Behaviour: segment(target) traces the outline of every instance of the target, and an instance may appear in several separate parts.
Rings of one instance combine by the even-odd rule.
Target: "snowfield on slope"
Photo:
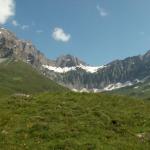
[[[116,89],[119,89],[125,87],[134,85],[133,84],[133,83],[129,81],[128,81],[124,83],[119,83],[121,82],[114,84],[110,84],[104,88],[102,89],[98,89],[94,88],[92,89],[88,89],[84,88],[79,90],[77,89],[72,89],[72,91],[77,92],[83,93],[84,92],[88,92],[86,93],[92,92],[97,93],[107,91],[112,91]]]
[[[93,73],[97,72],[98,70],[103,68],[107,66],[102,65],[104,66],[93,67],[95,66],[85,66],[81,64],[79,66],[67,67],[63,67],[65,68],[51,66],[47,65],[43,65],[43,67],[49,70],[59,73],[64,73],[75,70],[78,68],[80,68],[86,71],[86,72]]]

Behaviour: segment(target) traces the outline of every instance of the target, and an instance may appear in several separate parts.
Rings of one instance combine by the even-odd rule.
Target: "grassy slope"
[[[0,63],[0,95],[3,95],[11,93],[35,93],[39,92],[48,91],[55,92],[55,91],[59,92],[61,91],[65,91],[66,89],[41,75],[29,65],[22,62],[21,61],[17,62],[11,61],[12,62],[7,61],[7,62]]]
[[[28,98],[14,96],[0,100],[0,146],[2,150],[73,150],[146,150],[150,149],[150,101],[135,100],[127,97],[104,95],[106,94],[94,94],[62,93],[58,94],[54,93],[46,93]],[[140,139],[136,135],[140,133],[144,133],[144,137]]]

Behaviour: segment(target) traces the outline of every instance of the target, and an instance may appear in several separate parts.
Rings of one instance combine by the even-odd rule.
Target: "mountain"
[[[20,60],[31,65],[48,78],[55,81],[60,84],[69,88],[75,91],[82,91],[86,92],[88,91],[97,92],[108,91],[134,85],[138,83],[142,80],[150,76],[150,50],[143,55],[129,57],[123,60],[116,60],[105,65],[95,66],[90,66],[80,59],[74,56],[69,55],[64,55],[59,57],[55,60],[51,60],[46,58],[30,41],[26,41],[18,39],[15,34],[3,28],[0,28],[0,62],[4,60],[4,59],[8,59],[12,58],[16,60]]]
[[[27,41],[18,39],[15,35],[15,34],[6,29],[2,28],[0,28],[0,58],[12,58],[26,62],[32,64],[32,65],[37,67],[41,67],[42,64],[52,64],[54,63],[50,61],[38,50],[36,48],[32,43],[31,41]]]
[[[54,80],[58,82],[68,86],[68,87],[79,91],[84,89],[88,91],[100,92],[103,91],[109,91],[117,88],[121,88],[126,86],[130,86],[139,82],[150,75],[150,52],[149,50],[146,54],[132,57],[129,57],[123,60],[117,60],[107,64],[103,66],[96,67],[92,67],[85,64],[84,65],[82,64],[70,67],[58,68],[54,68],[50,66],[44,66],[48,71],[49,75],[52,71],[59,76],[55,76]]]
[[[0,96],[12,94],[33,94],[41,92],[64,92],[69,90],[59,85],[47,78],[41,74],[36,70],[29,64],[25,63],[21,61],[11,60],[13,59],[9,59],[2,62],[0,64]]]
[[[72,56],[68,54],[69,55],[65,55],[58,57],[56,60],[56,64],[55,62],[57,68],[58,67],[62,67],[60,68],[68,67],[72,67],[80,65],[80,64],[84,65],[87,64],[76,57]]]

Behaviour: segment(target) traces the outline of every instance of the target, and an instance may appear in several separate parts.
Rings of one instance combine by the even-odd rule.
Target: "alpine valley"
[[[105,65],[94,67],[87,64],[76,57],[69,55],[60,56],[55,60],[51,60],[47,58],[29,41],[20,40],[10,31],[0,27],[0,150],[150,150],[150,144],[150,95],[150,51],[141,56],[130,57],[123,60],[117,60]],[[118,94],[125,94],[123,96]]]
[[[105,65],[95,66],[91,66],[76,57],[69,55],[64,55],[59,57],[55,60],[51,60],[47,58],[38,50],[36,48],[30,41],[26,41],[18,39],[15,34],[8,30],[0,27],[0,61],[1,63],[9,60],[14,61],[21,61],[31,66],[39,72],[48,78],[56,82],[61,85],[65,86],[70,89],[76,92],[97,92],[110,91],[118,89],[125,89],[125,87],[133,87],[132,90],[138,89],[140,87],[136,84],[149,84],[150,72],[150,51],[149,51],[143,55],[129,57],[123,60],[116,60]]]

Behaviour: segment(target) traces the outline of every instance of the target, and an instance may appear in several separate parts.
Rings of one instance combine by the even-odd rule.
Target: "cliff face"
[[[79,66],[80,64],[84,65],[87,64],[76,57],[72,56],[68,54],[69,55],[64,55],[57,58],[55,64],[56,62],[56,66],[59,67],[63,67],[61,68],[66,67],[70,67]]]
[[[0,29],[0,58],[10,58],[10,57],[21,60],[25,62],[31,63],[32,65],[37,66],[37,67],[42,65],[43,64],[48,64],[49,62],[47,58],[39,51],[36,48],[30,41],[19,40],[13,33],[5,29],[1,28]]]

